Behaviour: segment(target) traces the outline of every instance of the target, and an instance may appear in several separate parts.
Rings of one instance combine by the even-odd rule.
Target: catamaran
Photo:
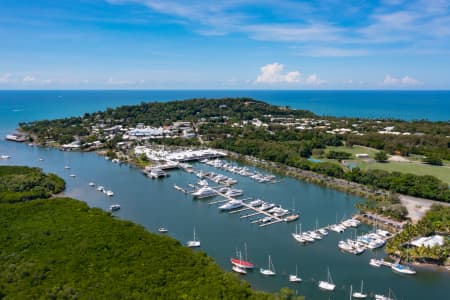
[[[300,282],[303,280],[299,277],[298,276],[298,267],[296,264],[296,270],[295,275],[291,274],[290,276],[289,274],[289,282],[294,282],[292,283]]]
[[[276,275],[274,266],[273,265],[271,261],[271,257],[269,254],[268,259],[268,269],[260,268],[260,273],[267,276],[272,276]]]
[[[334,290],[336,286],[333,282],[331,276],[329,269],[328,267],[327,272],[327,281],[319,281],[318,287],[324,290],[330,291],[334,291]]]
[[[360,292],[354,292],[352,295],[353,298],[362,299],[363,299],[367,298],[367,294],[364,294],[363,291],[363,281],[361,281],[361,288]]]
[[[196,231],[194,226],[193,233],[193,240],[188,241],[186,245],[189,247],[200,247],[201,244],[199,240],[196,239]]]

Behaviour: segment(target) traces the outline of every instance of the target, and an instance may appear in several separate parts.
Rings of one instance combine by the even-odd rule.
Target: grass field
[[[446,183],[450,185],[450,167],[440,166],[434,166],[422,164],[412,163],[393,162],[383,163],[372,163],[358,162],[359,167],[362,169],[379,169],[389,171],[396,171],[405,173],[409,173],[419,175],[431,175],[436,177],[440,179]]]
[[[364,153],[369,155],[369,157],[374,158],[375,154],[379,151],[378,150],[371,148],[359,146],[348,147],[344,146],[339,146],[337,147],[327,147],[327,151],[338,151],[350,153],[354,156],[357,154],[361,154]]]
[[[341,151],[351,153],[353,156],[352,161],[356,163],[361,169],[379,169],[389,171],[391,172],[396,171],[404,173],[409,173],[417,175],[431,175],[440,179],[450,185],[450,165],[446,161],[444,162],[446,166],[433,166],[424,164],[420,164],[420,156],[410,157],[408,159],[416,161],[411,163],[399,162],[378,163],[376,162],[367,162],[363,159],[356,159],[354,154],[364,153],[368,154],[370,158],[374,158],[374,157],[378,150],[371,148],[359,146],[348,147],[344,146],[340,146],[338,147],[327,147],[327,151]],[[320,160],[339,163],[336,160],[324,159]]]

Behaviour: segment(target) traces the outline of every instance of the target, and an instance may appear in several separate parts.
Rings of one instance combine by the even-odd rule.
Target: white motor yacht
[[[196,198],[203,198],[212,197],[217,195],[217,191],[207,186],[206,186],[199,189],[192,193],[193,197]]]
[[[264,203],[263,203],[260,208],[261,210],[265,211],[270,209],[276,206],[274,205],[276,204],[270,203],[266,203],[268,202]]]
[[[168,174],[161,169],[157,168],[152,168],[148,174],[148,176],[152,178],[153,179],[159,178],[166,177]]]
[[[219,210],[226,211],[228,211],[239,208],[243,206],[243,202],[240,200],[232,200],[228,202],[220,206],[219,205]]]
[[[229,189],[225,194],[226,196],[231,197],[237,197],[243,195],[243,190],[239,189]]]
[[[265,202],[261,201],[263,200],[257,199],[255,200],[254,200],[250,202],[249,203],[250,206],[252,207],[256,207],[260,206]]]

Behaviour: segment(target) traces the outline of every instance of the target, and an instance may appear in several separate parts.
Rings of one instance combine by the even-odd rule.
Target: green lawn
[[[446,166],[433,166],[419,163],[421,158],[420,156],[407,157],[411,160],[417,161],[417,163],[406,163],[398,162],[378,163],[377,162],[369,163],[365,162],[364,159],[357,159],[354,157],[351,161],[357,164],[362,169],[379,169],[389,171],[391,172],[396,171],[404,173],[409,173],[417,175],[431,175],[436,177],[450,185],[450,166],[447,161],[443,161]],[[348,147],[344,146],[337,147],[327,147],[327,151],[341,151],[350,153],[355,157],[355,154],[364,153],[368,154],[370,158],[373,158],[378,151],[377,149],[359,146]],[[337,162],[336,160],[331,160],[323,158],[322,161]]]
[[[354,156],[357,154],[361,154],[363,153],[367,154],[372,158],[374,158],[375,154],[379,151],[378,150],[371,148],[359,146],[348,147],[344,146],[332,147],[330,146],[325,150],[330,151],[340,151],[350,153]]]
[[[450,185],[450,168],[442,166],[434,166],[422,164],[412,163],[391,162],[385,163],[372,163],[358,162],[358,166],[362,169],[379,169],[389,171],[396,171],[405,173],[409,173],[417,175],[431,175],[436,177],[440,179],[446,183]]]

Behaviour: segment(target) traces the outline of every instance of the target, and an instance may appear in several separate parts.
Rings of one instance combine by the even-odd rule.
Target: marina
[[[48,172],[54,172],[67,180],[66,195],[87,201],[90,205],[109,210],[111,203],[109,199],[114,199],[114,204],[120,205],[120,209],[113,213],[118,217],[134,221],[157,233],[162,224],[171,230],[167,234],[184,244],[193,238],[193,226],[200,236],[195,238],[201,242],[201,249],[214,258],[220,266],[231,272],[230,253],[235,253],[236,247],[246,242],[255,270],[247,272],[243,278],[251,283],[254,288],[275,292],[286,285],[311,299],[344,299],[348,293],[350,285],[357,286],[364,280],[364,294],[386,294],[391,287],[398,299],[423,299],[426,287],[432,279],[434,287],[434,297],[445,299],[448,274],[419,269],[415,276],[400,276],[389,269],[384,271],[373,267],[367,262],[373,257],[384,258],[382,248],[368,250],[357,256],[338,251],[337,245],[340,240],[355,239],[353,226],[338,235],[330,229],[328,235],[307,247],[303,247],[290,236],[299,223],[309,226],[308,230],[316,230],[316,218],[323,224],[336,224],[336,216],[351,216],[356,213],[353,205],[362,199],[285,177],[277,184],[258,183],[251,178],[223,170],[223,175],[237,179],[236,188],[244,191],[242,201],[248,205],[259,197],[287,208],[294,202],[301,214],[298,222],[283,222],[279,225],[258,227],[264,223],[253,223],[257,226],[249,226],[250,221],[262,219],[268,216],[252,209],[231,214],[210,208],[229,202],[229,198],[218,196],[214,199],[193,201],[189,193],[195,189],[188,185],[199,181],[194,173],[173,169],[165,180],[151,180],[141,175],[141,170],[125,165],[113,164],[92,153],[65,152],[13,143],[0,150],[4,153],[15,153],[10,160],[2,160],[2,164],[15,164],[19,162],[41,167]],[[326,279],[325,272],[328,265],[332,271],[333,283],[337,286],[333,292],[325,292],[318,287],[318,281]],[[276,264],[276,276],[263,276],[258,268],[268,269],[268,253]],[[300,266],[298,275],[303,281],[299,283],[289,282],[289,275],[293,273],[296,264]],[[193,168],[213,172],[217,168],[201,163],[192,163]],[[115,197],[109,198],[96,190],[103,184],[103,189],[114,189]],[[357,227],[359,235],[373,233],[372,227],[362,224]],[[77,176],[75,180],[69,180],[69,172],[63,172],[66,163]],[[90,187],[89,182],[95,183],[95,187]],[[0,142],[0,146],[4,147],[6,142]],[[178,189],[186,190],[182,194]],[[210,204],[214,201],[224,201]]]
[[[224,186],[215,188],[207,186],[202,186],[190,192],[176,185],[175,184],[175,189],[179,191],[193,195],[193,198],[199,199],[219,196],[225,199],[212,201],[208,202],[209,205],[226,203],[218,207],[220,211],[227,211],[231,214],[235,214],[252,210],[253,213],[240,216],[240,219],[263,215],[264,217],[249,221],[252,224],[259,223],[263,223],[258,226],[263,227],[282,222],[288,222],[290,217],[294,216],[298,219],[298,215],[273,204],[259,200],[248,203],[244,202],[247,200],[253,200],[250,198],[238,200],[234,197],[242,195],[243,191],[239,190],[239,194],[230,194],[229,191],[236,191],[238,190],[228,189],[226,187],[224,193],[223,190]],[[265,209],[263,208],[265,204],[270,206],[271,209]],[[190,186],[194,187],[196,186],[192,185]]]

